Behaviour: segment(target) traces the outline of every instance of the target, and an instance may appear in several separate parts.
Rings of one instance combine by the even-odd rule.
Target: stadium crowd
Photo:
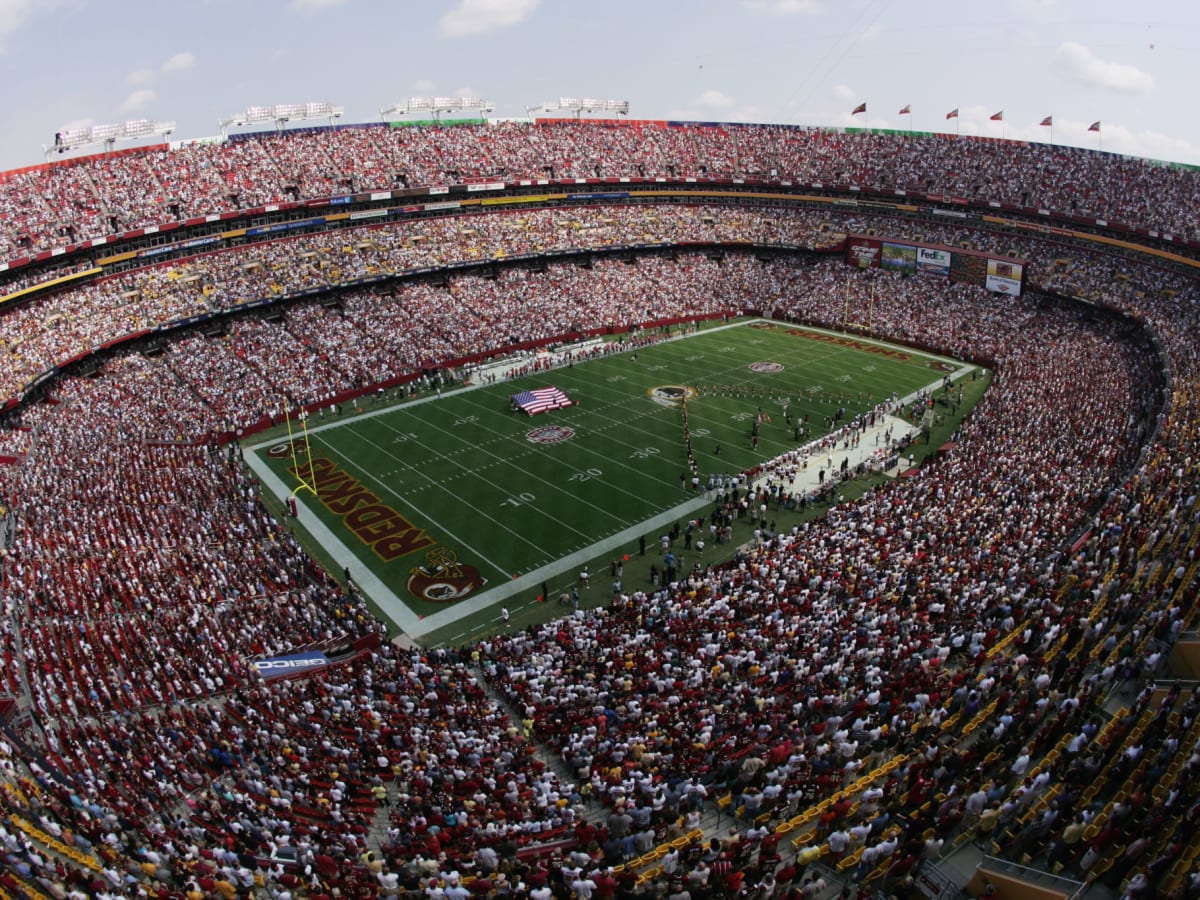
[[[763,126],[679,125],[653,122],[603,123],[551,121],[403,127],[359,126],[239,135],[223,141],[182,142],[173,146],[62,161],[9,174],[0,185],[0,252],[12,258],[139,228],[270,204],[416,186],[541,179],[610,178],[750,178],[948,197],[978,203],[996,202],[1095,218],[1188,239],[1198,236],[1191,213],[1197,196],[1196,175],[1186,168],[1059,146],[920,134],[905,135]]]
[[[1102,703],[1123,682],[1150,685],[1173,638],[1195,623],[1196,285],[1177,273],[1031,238],[1004,238],[1033,264],[1027,297],[1005,297],[936,277],[850,270],[841,262],[691,254],[533,268],[345,290],[334,307],[310,298],[229,318],[220,337],[189,330],[98,361],[97,377],[69,376],[8,418],[5,445],[21,458],[0,468],[0,495],[15,517],[0,573],[5,609],[0,631],[8,690],[29,711],[0,747],[4,891],[52,896],[506,896],[820,896],[818,859],[865,885],[881,878],[897,887],[949,837],[964,835],[1147,895],[1171,879],[1176,896],[1200,896],[1198,877],[1180,867],[1200,816],[1197,697],[1148,687],[1109,721]],[[253,660],[385,632],[358,597],[326,576],[268,511],[235,454],[190,439],[276,411],[284,396],[305,401],[511,342],[662,317],[752,309],[836,328],[847,321],[847,298],[872,333],[987,362],[997,379],[942,461],[740,555],[731,568],[693,569],[672,583],[619,595],[611,607],[455,650],[403,651],[390,644],[302,680],[263,682]],[[9,352],[31,361],[11,385],[110,338],[259,298],[339,285],[377,272],[563,246],[601,246],[628,233],[727,240],[761,232],[809,247],[824,220],[810,215],[674,208],[507,214],[392,228],[290,239],[121,275],[4,312],[0,324]],[[743,158],[796,165],[785,142],[800,133],[663,130],[622,166],[702,165],[723,173]],[[419,177],[484,172],[523,131],[496,127],[484,149],[466,128],[434,156],[418,130],[394,129]],[[247,172],[262,158],[302,185],[326,185],[342,170],[326,132],[313,132],[291,162],[266,138],[235,142]],[[111,173],[61,171],[39,187],[60,199],[128,177],[115,156]],[[739,816],[734,834],[713,844],[695,839],[701,811],[723,797]],[[565,167],[588,165],[590,130],[561,125],[563,146],[535,151]],[[558,837],[571,845],[555,865],[523,851]],[[176,184],[171,153],[135,177]],[[366,177],[395,168],[400,149],[361,162]],[[924,240],[979,237],[915,222]],[[539,760],[538,743],[561,754],[568,777]],[[861,177],[908,176],[874,157]],[[640,878],[633,862],[654,850],[657,878]],[[856,154],[821,142],[821,157],[838,166]],[[370,823],[386,814],[387,840],[373,843]],[[268,195],[272,181],[249,179],[240,190]],[[212,177],[221,149],[186,183]],[[1051,294],[1093,300],[1086,309]]]
[[[7,351],[9,364],[0,377],[0,396],[17,397],[48,370],[114,339],[168,327],[191,318],[283,298],[296,293],[332,288],[434,266],[502,258],[506,254],[607,248],[695,239],[823,250],[837,244],[843,234],[862,230],[862,214],[827,211],[708,207],[652,206],[624,209],[615,207],[533,211],[430,220],[294,237],[215,252],[105,277],[68,291],[34,296],[0,316],[0,345]],[[342,389],[410,371],[428,357],[443,358],[480,352],[497,345],[586,327],[583,321],[529,317],[545,326],[538,331],[511,329],[501,334],[474,311],[487,306],[446,305],[443,292],[431,291],[404,322],[441,333],[426,353],[413,350],[428,343],[393,340],[366,371],[353,372]],[[888,221],[893,236],[952,246],[971,240],[988,250],[1026,257],[1049,289],[1079,295],[1074,279],[1085,278],[1092,265],[1113,272],[1113,261],[1076,247],[1005,235],[1002,240],[989,232],[896,219]],[[654,290],[637,309],[612,311],[591,325],[627,324],[655,318]],[[377,314],[376,306],[359,293],[347,306],[347,317],[356,324]],[[918,340],[925,328],[919,320],[893,324],[892,335]],[[786,286],[772,282],[746,286],[774,300]],[[1163,272],[1158,290],[1179,290],[1186,280]],[[323,352],[315,344],[325,338],[308,331],[301,355]],[[1108,293],[1120,293],[1128,278],[1105,285]],[[852,287],[860,306],[869,303],[869,294]],[[534,276],[504,273],[503,279]]]
[[[706,207],[652,207],[638,213],[616,217],[606,209],[557,210],[428,220],[394,226],[358,228],[251,245],[104,277],[73,290],[38,296],[12,308],[0,320],[0,344],[7,352],[8,363],[0,380],[0,396],[14,397],[50,368],[113,339],[164,327],[187,319],[315,289],[326,289],[416,269],[501,258],[506,254],[563,251],[683,240],[746,241],[775,245],[821,247],[836,243],[836,237],[821,229],[819,218]],[[474,339],[480,351],[511,335],[496,335],[486,330]],[[402,353],[402,363],[411,364],[412,349]],[[640,311],[635,317],[600,322],[645,320]],[[427,348],[440,356],[441,346]]]

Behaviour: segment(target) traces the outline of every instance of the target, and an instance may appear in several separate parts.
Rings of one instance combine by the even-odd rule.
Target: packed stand
[[[626,244],[667,243],[699,233],[704,239],[821,247],[833,240],[815,214],[790,215],[781,211],[669,206],[618,212],[604,208],[532,211],[488,216],[454,217],[343,230],[256,244],[138,269],[87,283],[77,289],[34,298],[0,315],[0,344],[8,353],[9,363],[0,379],[0,397],[15,397],[48,369],[114,339],[134,335],[192,317],[230,310],[246,304],[427,267],[493,259],[508,253],[609,248]]]
[[[5,474],[9,498],[26,498],[4,572],[4,596],[22,612],[5,617],[4,645],[14,694],[27,691],[54,767],[81,776],[69,789],[34,767],[37,787],[6,794],[8,808],[43,816],[37,829],[95,861],[52,876],[23,849],[6,860],[23,881],[116,892],[130,880],[184,884],[263,879],[263,891],[287,889],[286,872],[248,863],[286,842],[344,886],[359,876],[366,817],[377,809],[376,776],[395,812],[390,869],[449,852],[435,870],[506,870],[507,843],[572,828],[572,810],[586,793],[611,806],[598,858],[621,862],[650,822],[655,842],[711,792],[731,795],[757,833],[745,843],[682,849],[663,874],[728,879],[735,869],[756,886],[801,881],[758,832],[757,817],[798,813],[901,755],[910,756],[881,790],[821,825],[824,847],[847,825],[843,853],[863,879],[911,843],[892,831],[892,816],[918,813],[940,788],[963,806],[936,807],[921,820],[965,829],[995,806],[1018,852],[1056,853],[1054,862],[1083,866],[1056,848],[1053,818],[1039,831],[1008,830],[1027,810],[1003,810],[1063,729],[1088,733],[1087,714],[1114,679],[1151,673],[1158,646],[1139,643],[1110,663],[1124,632],[1171,638],[1195,613],[1185,602],[1195,573],[1150,569],[1194,535],[1196,353],[1188,310],[1196,291],[1171,273],[1130,265],[1124,279],[1088,258],[1075,267],[1041,266],[1053,285],[1135,314],[1153,327],[1173,366],[1174,403],[1158,423],[1148,422],[1156,356],[1133,325],[1032,296],[1018,300],[938,280],[728,256],[723,263],[684,254],[677,263],[655,258],[459,280],[343,299],[345,326],[306,346],[306,364],[327,369],[330,387],[369,365],[346,361],[358,339],[373,362],[399,322],[425,322],[402,351],[407,364],[494,339],[522,335],[519,298],[536,278],[555,284],[540,313],[561,327],[583,297],[592,323],[624,322],[652,298],[665,313],[771,300],[777,313],[837,326],[844,314],[846,280],[874,311],[874,328],[994,360],[998,378],[945,461],[744,556],[730,570],[685,572],[674,587],[634,594],[611,610],[488,641],[478,648],[490,677],[524,707],[533,734],[557,746],[579,783],[559,784],[534,763],[520,727],[496,711],[456,654],[411,657],[387,650],[354,666],[282,688],[260,686],[245,660],[377,627],[354,598],[342,595],[266,512],[234,458],[197,447],[145,447],[164,437],[161,416],[179,390],[187,415],[210,422],[263,409],[296,344],[318,315],[312,300],[275,322],[258,316],[233,319],[226,337],[168,342],[161,355],[110,361],[97,379],[67,379],[42,411],[22,465]],[[1140,697],[1131,714],[1187,754],[1189,727]],[[196,281],[179,302],[161,274],[136,301],[148,310],[205,302]],[[203,277],[232,305],[243,291],[245,264],[225,270],[203,256]],[[1190,821],[1188,783],[1183,771],[1164,818],[1114,816],[1129,823]],[[1131,878],[1151,848],[1126,839],[1106,872]],[[945,722],[975,723],[975,742],[943,753],[937,738]],[[1029,801],[1083,782],[1086,773],[1046,772]],[[213,377],[233,370],[250,383],[220,407]],[[1108,758],[1135,794],[1152,769]],[[1153,425],[1160,426],[1138,479],[1124,478]],[[287,251],[276,243],[259,265],[285,279]],[[469,329],[447,312],[447,296],[475,310]],[[1075,556],[1059,550],[1088,525],[1096,531]],[[301,266],[294,285],[311,285],[321,269]],[[1045,730],[1029,709],[1059,710]],[[1077,645],[1088,653],[1077,661],[1054,650]],[[695,299],[697,279],[712,297]]]
[[[980,203],[995,201],[1102,219],[1192,240],[1197,236],[1191,213],[1197,199],[1196,175],[1188,169],[1068,147],[1004,142],[944,135],[899,135],[763,126],[548,120],[535,123],[505,122],[482,125],[389,127],[359,126],[239,135],[219,143],[185,142],[175,147],[64,161],[11,175],[0,184],[0,218],[11,257],[142,227],[265,204],[337,196],[350,192],[498,180],[616,177],[752,177],[954,197]],[[150,181],[158,190],[136,189]]]

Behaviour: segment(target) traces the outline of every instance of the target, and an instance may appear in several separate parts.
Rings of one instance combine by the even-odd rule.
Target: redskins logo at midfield
[[[407,588],[413,595],[432,602],[449,602],[461,599],[485,585],[486,581],[474,566],[458,563],[455,552],[445,547],[436,547],[425,554],[426,565],[411,568]]]
[[[670,407],[680,407],[684,401],[693,399],[698,395],[696,389],[690,386],[680,385],[662,385],[650,389],[647,393],[652,400],[660,405]]]
[[[757,373],[776,373],[784,371],[784,366],[777,362],[760,361],[749,364],[749,369]]]

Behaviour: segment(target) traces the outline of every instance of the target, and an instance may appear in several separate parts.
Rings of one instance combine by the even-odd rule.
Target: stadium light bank
[[[380,109],[379,114],[383,121],[390,121],[393,117],[414,114],[426,117],[431,115],[437,121],[443,113],[461,113],[478,112],[481,116],[494,110],[494,104],[490,101],[475,97],[414,97],[389,107]]]
[[[605,99],[577,98],[560,98],[557,109],[572,111],[577,119],[581,117],[582,113],[605,112],[614,113],[618,115],[629,115],[630,104],[629,100]]]
[[[161,122],[148,119],[138,119],[115,124],[99,125],[84,128],[64,129],[56,133],[52,145],[42,145],[47,161],[53,153],[62,154],[75,150],[104,145],[106,152],[110,152],[118,141],[134,141],[155,135],[167,136],[173,133],[176,127],[176,122]]]
[[[325,101],[313,101],[313,102],[267,106],[249,106],[244,112],[231,114],[227,119],[218,120],[222,135],[227,137],[229,129],[267,122],[273,122],[277,131],[282,131],[288,122],[321,119],[326,119],[331,126],[344,114],[344,108]]]

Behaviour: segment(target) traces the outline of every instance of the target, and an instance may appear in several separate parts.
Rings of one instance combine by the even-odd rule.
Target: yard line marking
[[[658,478],[646,470],[628,464],[617,457],[605,454],[590,447],[587,442],[574,444],[584,452],[606,465],[618,466],[636,474],[640,477],[657,482]],[[561,460],[556,459],[553,455],[553,448],[537,446],[527,451],[545,459],[562,464]],[[623,488],[613,483],[605,483],[608,488],[636,500],[641,500],[643,495]],[[496,434],[503,435],[505,440],[512,441],[523,440],[523,435],[508,435],[480,423],[476,423],[479,427]],[[615,443],[630,449],[637,449],[637,445],[614,439]],[[647,440],[660,440],[662,436],[652,432],[641,432],[647,435]],[[589,425],[584,426],[575,421],[571,427],[586,428],[592,431],[602,430]],[[580,415],[600,414],[596,411],[579,410]],[[655,414],[658,410],[648,410],[645,415]],[[494,411],[492,407],[481,407]],[[610,417],[605,417],[605,421],[609,421]],[[565,424],[559,420],[556,424]],[[567,492],[568,496],[575,497]]]
[[[507,572],[508,568],[497,563],[478,551],[468,542],[461,539],[450,529],[438,522],[426,509],[418,508],[379,477],[363,468],[348,455],[334,447],[327,444],[325,446],[372,481],[381,486],[383,490],[417,514],[422,520],[430,523],[461,546],[468,549],[499,572]],[[488,514],[470,504],[466,504],[502,529],[532,547],[538,546],[491,518]],[[456,494],[426,476],[403,460],[397,458],[398,462],[408,467],[431,483],[457,498]],[[386,453],[380,446],[361,434],[355,427],[350,430],[363,442],[369,444]]]
[[[541,504],[528,503],[527,506],[536,511],[547,518],[552,520],[564,528],[586,538],[587,534],[569,525],[565,522],[542,508]],[[439,453],[435,451],[435,454],[459,467],[462,471],[456,476],[449,477],[465,477],[469,476],[482,479],[477,470],[466,466],[456,461],[451,460],[444,454]],[[558,490],[561,493],[565,493],[572,499],[578,499],[571,496],[568,492],[564,491],[553,484],[538,477],[537,480],[551,488]],[[489,451],[484,451],[498,460],[494,465],[510,465],[507,461]],[[588,505],[600,512],[612,518],[616,518],[613,514],[589,503]],[[385,422],[382,422],[383,427],[394,430],[392,426]],[[489,487],[494,486],[494,482],[488,481],[486,482]],[[466,504],[472,508],[477,510],[479,509],[471,504]],[[540,546],[526,540],[531,546]],[[483,427],[480,423],[476,423],[476,427]],[[491,520],[492,516],[487,516],[480,511],[484,515]],[[509,529],[510,533],[515,533]],[[385,449],[383,452],[388,453]],[[484,469],[489,468],[485,466]]]
[[[551,564],[528,572],[516,579],[499,584],[495,587],[474,594],[444,609],[427,616],[416,624],[417,633],[409,632],[414,637],[423,636],[452,624],[463,616],[477,612],[525,591],[536,589],[545,581],[626,544],[632,545],[639,536],[665,529],[679,519],[690,515],[709,506],[712,500],[706,496],[692,498],[652,518],[635,524],[614,535],[584,546]]]

